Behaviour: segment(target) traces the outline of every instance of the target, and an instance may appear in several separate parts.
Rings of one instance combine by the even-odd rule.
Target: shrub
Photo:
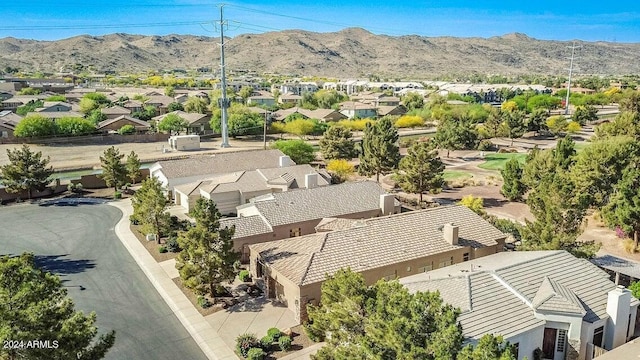
[[[418,139],[414,137],[401,137],[398,142],[399,147],[403,148],[407,148],[418,142]]]
[[[489,140],[485,139],[480,141],[477,147],[477,150],[482,151],[491,151],[495,150],[495,145]]]
[[[121,135],[129,135],[135,133],[135,127],[132,125],[128,124],[123,126],[118,130],[118,133]]]
[[[632,254],[637,252],[638,250],[634,245],[634,241],[631,239],[624,239],[622,243],[624,249],[627,253]]]
[[[396,120],[396,121],[394,125],[398,128],[412,128],[424,126],[424,121],[422,117],[418,116],[405,115]]]
[[[122,197],[122,193],[120,191],[116,191],[114,194],[114,199],[121,199]]]
[[[239,279],[244,282],[248,282],[251,281],[251,276],[248,270],[241,270],[239,273]]]
[[[168,251],[166,247],[164,246],[160,246],[158,249],[159,253],[166,253]]]
[[[314,342],[319,342],[324,341],[325,337],[325,334],[321,330],[314,327],[312,322],[310,321],[306,322],[303,326],[305,332],[309,339],[313,341]]]
[[[263,349],[259,348],[251,348],[247,353],[247,354],[246,358],[250,360],[263,360],[266,355],[266,354]]]
[[[260,339],[260,347],[266,351],[269,351],[274,341],[274,338],[268,335],[266,335]]]
[[[278,328],[272,327],[273,328],[269,328],[267,332],[267,336],[269,336],[273,338],[274,340],[278,340],[280,337],[282,333],[281,332]]]
[[[174,253],[180,252],[182,250],[179,245],[176,237],[171,237],[166,241],[165,246],[167,250],[168,251]]]
[[[278,344],[281,350],[285,352],[291,350],[292,340],[289,336],[283,336],[278,339]]]
[[[533,359],[536,360],[542,360],[543,356],[543,353],[541,349],[540,348],[536,348],[533,353]]]
[[[198,296],[197,301],[198,305],[203,308],[205,308],[205,309],[211,306],[211,304],[207,298],[203,296]]]
[[[94,133],[96,129],[95,125],[88,120],[83,118],[75,117],[62,117],[55,122],[58,134],[70,136],[76,136],[89,134]]]
[[[245,333],[240,335],[236,339],[236,349],[240,355],[246,358],[251,348],[255,348],[258,342],[254,334]]]
[[[129,219],[132,225],[139,225],[139,221],[134,215],[130,215]]]

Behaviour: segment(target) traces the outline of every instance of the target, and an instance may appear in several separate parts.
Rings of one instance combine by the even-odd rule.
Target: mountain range
[[[437,76],[462,74],[505,75],[537,74],[544,75],[567,75],[572,42],[535,39],[519,33],[487,38],[428,37],[414,35],[400,36],[377,35],[360,28],[348,28],[337,32],[323,33],[294,30],[240,35],[225,40],[225,58],[228,69],[245,69],[271,73],[348,78],[373,74],[385,78],[432,78]],[[71,69],[77,64],[100,71],[108,70],[131,73],[165,69],[193,69],[203,67],[217,69],[220,57],[219,38],[187,35],[145,36],[117,33],[103,36],[83,35],[55,41],[40,41],[8,37],[0,39],[0,69],[10,66],[26,71],[56,72]],[[576,74],[623,75],[640,73],[640,43],[585,42],[577,40],[574,67]]]

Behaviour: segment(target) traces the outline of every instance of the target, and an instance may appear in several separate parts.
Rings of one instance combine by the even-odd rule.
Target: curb
[[[237,360],[238,358],[232,350],[227,346],[219,335],[196,309],[168,275],[142,245],[130,230],[128,216],[132,214],[132,208],[128,199],[108,203],[120,210],[123,215],[115,227],[115,233],[159,294],[200,348],[206,357],[211,360]]]

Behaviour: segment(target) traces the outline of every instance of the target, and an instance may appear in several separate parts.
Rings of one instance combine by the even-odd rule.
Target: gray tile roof
[[[141,128],[149,128],[150,126],[148,122],[139,119],[126,115],[122,115],[115,118],[106,120],[103,121],[98,124],[97,128],[100,129],[117,122],[120,121],[125,121],[132,122],[137,125],[134,125]]]
[[[240,238],[249,236],[253,235],[264,234],[272,232],[272,229],[269,225],[262,217],[258,215],[253,216],[225,218],[220,220],[220,225],[223,227],[227,226],[230,227],[234,225],[236,226],[236,229],[233,238]]]
[[[266,219],[273,226],[295,223],[328,217],[335,217],[379,209],[380,195],[387,193],[377,183],[370,181],[350,182],[337,185],[283,192],[254,198],[251,203],[241,206],[246,207],[255,206]]]
[[[158,116],[154,117],[153,120],[160,121],[164,119],[167,115],[172,114],[178,115],[178,116],[182,118],[190,124],[192,124],[202,120],[208,117],[209,116],[205,114],[195,113],[190,113],[179,110],[177,110],[172,112]]]
[[[101,112],[106,115],[116,114],[120,115],[121,114],[125,115],[131,113],[131,110],[120,106],[111,106],[113,107],[103,108],[102,107]]]
[[[279,150],[256,150],[252,151],[247,151],[223,153],[207,156],[198,156],[186,159],[174,160],[167,160],[158,162],[162,169],[162,173],[169,179],[202,175],[205,176],[227,173],[238,171],[252,170],[266,166],[271,167],[275,167],[279,166],[279,157],[285,155]]]
[[[412,291],[439,290],[445,301],[456,305],[460,303],[460,297],[468,291],[471,307],[462,307],[460,319],[465,337],[478,340],[484,333],[496,333],[508,337],[521,333],[545,322],[535,318],[534,311],[558,311],[581,316],[589,323],[606,317],[607,293],[617,287],[609,279],[608,275],[587,261],[579,259],[564,251],[532,251],[530,252],[504,252],[420,274],[400,279],[400,282]],[[468,289],[460,289],[463,277],[468,279]],[[632,305],[637,304],[638,300],[632,300]]]
[[[598,266],[612,271],[621,273],[628,276],[638,279],[640,279],[640,263],[626,259],[621,258],[617,257],[607,254],[597,254],[599,255],[590,261]]]
[[[358,272],[458,249],[461,246],[450,244],[444,240],[440,227],[446,223],[453,222],[459,225],[460,245],[464,241],[477,247],[497,244],[497,240],[504,239],[505,235],[496,229],[476,214],[462,206],[445,206],[436,208],[358,221],[355,226],[347,230],[330,232],[309,235],[300,237],[297,241],[308,241],[317,242],[321,237],[323,241],[313,256],[308,256],[309,262],[305,264],[297,263],[305,273],[297,282],[300,286],[323,281],[326,274],[332,274],[341,268],[348,267]],[[292,239],[287,239],[269,243],[283,253],[296,253],[298,248],[290,248],[288,244]],[[278,270],[282,267],[291,268],[293,266],[284,260],[280,259],[271,265]],[[261,251],[272,248],[260,246],[252,247],[252,251]]]

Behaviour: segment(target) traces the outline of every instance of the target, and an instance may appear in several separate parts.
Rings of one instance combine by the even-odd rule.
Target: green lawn
[[[471,178],[474,176],[470,173],[465,171],[453,170],[445,170],[443,176],[444,180],[447,181],[460,179],[465,178]]]
[[[480,168],[487,170],[494,170],[499,171],[503,169],[505,165],[510,159],[515,158],[522,164],[524,163],[527,156],[527,154],[519,153],[498,153],[494,154],[489,154],[485,155],[485,162],[479,165]]]

